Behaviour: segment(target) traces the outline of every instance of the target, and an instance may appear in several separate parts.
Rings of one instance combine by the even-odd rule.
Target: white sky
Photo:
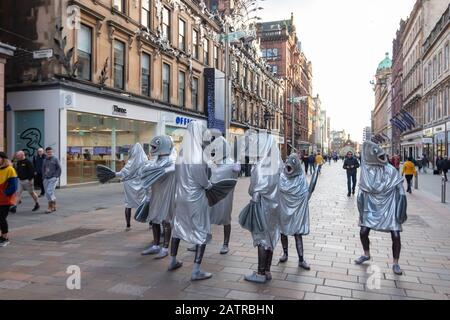
[[[415,0],[264,0],[257,5],[265,8],[257,14],[265,21],[288,19],[294,11],[294,21],[303,50],[313,66],[313,92],[320,95],[322,106],[331,118],[331,128],[338,130],[344,129],[351,134],[351,139],[361,141],[363,128],[370,125],[370,112],[374,106],[374,94],[370,82],[374,77],[379,62],[384,59],[385,53],[389,52],[392,59],[392,43],[401,18],[406,19],[414,6]]]

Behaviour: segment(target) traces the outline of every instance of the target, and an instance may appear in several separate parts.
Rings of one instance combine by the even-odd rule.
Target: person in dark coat
[[[444,175],[446,183],[448,180],[447,175],[448,171],[450,168],[450,161],[447,156],[443,159],[442,166],[442,171]]]
[[[44,160],[46,157],[45,153],[42,147],[37,150],[37,154],[33,157],[33,165],[35,169],[35,186],[40,188],[41,191],[39,197],[43,197],[45,194],[45,189],[43,185],[43,181],[42,170]]]
[[[307,176],[308,172],[309,162],[309,157],[307,153],[305,153],[302,159],[303,163],[305,167],[305,173]]]
[[[352,193],[355,194],[356,183],[357,179],[357,170],[360,166],[358,160],[354,157],[352,152],[350,151],[348,152],[347,153],[347,157],[344,162],[343,167],[347,172],[347,180],[348,192],[347,196],[350,197]]]

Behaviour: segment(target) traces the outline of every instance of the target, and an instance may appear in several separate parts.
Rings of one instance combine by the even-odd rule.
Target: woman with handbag
[[[367,140],[363,145],[362,152],[362,162],[358,197],[357,202],[360,215],[360,238],[364,250],[364,254],[355,260],[355,264],[359,265],[370,259],[370,247],[369,234],[372,229],[378,231],[391,233],[393,257],[393,272],[398,275],[403,274],[399,265],[399,261],[401,246],[400,233],[402,230],[402,224],[406,221],[407,217],[406,213],[407,203],[405,191],[403,185],[403,178],[395,168],[388,164],[384,151],[376,144]]]

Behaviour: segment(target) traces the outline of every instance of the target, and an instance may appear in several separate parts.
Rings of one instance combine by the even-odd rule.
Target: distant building
[[[363,129],[363,142],[367,141],[371,141],[372,135],[371,128],[372,127],[368,126]]]

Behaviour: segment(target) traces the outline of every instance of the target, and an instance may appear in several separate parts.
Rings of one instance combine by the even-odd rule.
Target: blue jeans
[[[356,186],[357,177],[356,176],[357,174],[355,170],[355,172],[351,172],[347,171],[347,181],[348,193],[350,193],[355,190]],[[353,183],[353,187],[352,185]]]

